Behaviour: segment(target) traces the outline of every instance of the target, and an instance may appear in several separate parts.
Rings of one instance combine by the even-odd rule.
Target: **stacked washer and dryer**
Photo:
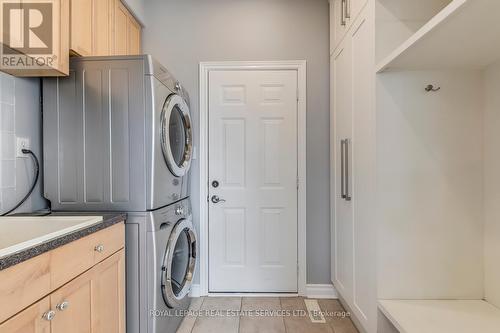
[[[71,60],[69,77],[43,79],[44,196],[51,201],[52,211],[118,211],[127,213],[126,230],[126,293],[127,333],[174,333],[181,322],[183,312],[189,305],[189,294],[195,269],[197,246],[189,198],[189,171],[193,150],[192,126],[189,111],[189,97],[175,78],[149,55],[140,56],[75,58]]]

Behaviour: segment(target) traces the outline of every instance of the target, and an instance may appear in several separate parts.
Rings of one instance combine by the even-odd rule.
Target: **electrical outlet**
[[[23,153],[22,150],[25,149],[30,149],[30,142],[29,138],[23,137],[17,137],[17,144],[16,153],[16,157],[21,158],[27,158],[30,156],[28,155]]]

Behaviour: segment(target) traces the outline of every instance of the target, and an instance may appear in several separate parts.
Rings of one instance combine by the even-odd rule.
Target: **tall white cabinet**
[[[332,281],[344,303],[355,316],[359,325],[367,331],[373,331],[376,321],[376,293],[375,276],[376,258],[375,254],[376,224],[374,211],[375,163],[374,71],[374,23],[373,6],[369,5],[359,8],[361,1],[353,1],[346,3],[353,6],[344,26],[345,34],[341,37],[334,39],[333,53],[331,55],[331,158],[331,176],[332,220]],[[349,13],[345,9],[338,13],[340,4],[345,6],[346,2],[334,1],[331,5],[334,16],[333,24],[339,32],[337,24],[342,14]]]
[[[500,2],[488,0],[330,0],[331,22],[331,183],[332,281],[344,306],[350,311],[359,330],[368,333],[398,332],[395,327],[402,327],[402,331],[426,332],[441,326],[444,333],[457,331],[433,320],[449,319],[456,328],[467,317],[481,318],[480,308],[487,308],[500,319],[500,272],[498,265],[500,254],[500,199],[498,168],[500,164],[500,100],[497,96],[500,83]],[[402,307],[413,304],[429,313],[432,321],[418,321],[419,328],[403,326],[415,315]],[[435,304],[447,315],[435,315]],[[452,307],[458,304],[466,307],[457,312]],[[451,299],[458,301],[451,303],[434,303]],[[477,303],[478,308],[466,308]]]

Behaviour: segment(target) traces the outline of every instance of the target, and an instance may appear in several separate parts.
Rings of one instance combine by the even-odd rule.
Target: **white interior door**
[[[228,71],[212,71],[209,75],[209,267],[209,292],[297,292],[297,70],[232,70]]]

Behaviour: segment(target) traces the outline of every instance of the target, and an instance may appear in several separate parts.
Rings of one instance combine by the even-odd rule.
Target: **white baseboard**
[[[308,298],[329,299],[338,299],[338,295],[336,290],[332,284],[307,284],[306,287],[306,295]]]
[[[338,294],[333,285],[329,284],[306,284],[306,297],[310,298],[327,299],[338,299]],[[254,296],[258,296],[262,297],[267,296],[274,296],[278,295],[283,297],[292,296],[298,296],[295,294],[285,294],[287,295],[279,294],[232,294],[232,296],[244,296],[249,297]],[[189,296],[192,297],[198,297],[205,296],[201,294],[200,284],[193,284],[190,291]],[[209,294],[212,296],[227,296],[227,294]]]
[[[198,284],[193,284],[191,288],[191,290],[189,294],[189,297],[199,297],[203,296],[201,294],[200,285]]]

